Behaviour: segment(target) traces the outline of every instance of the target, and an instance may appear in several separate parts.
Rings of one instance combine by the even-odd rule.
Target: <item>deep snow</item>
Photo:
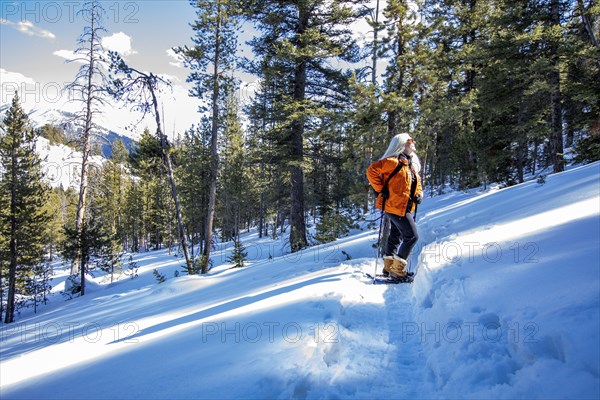
[[[363,226],[331,244],[312,247],[298,254],[288,254],[282,240],[258,239],[255,232],[242,237],[249,251],[249,267],[229,270],[230,243],[222,244],[213,257],[215,265],[208,276],[174,276],[182,261],[164,250],[133,255],[140,266],[140,277],[109,283],[106,276],[96,276],[86,297],[65,302],[58,295],[35,316],[25,312],[14,324],[1,326],[0,389],[1,398],[508,398],[600,398],[599,358],[600,284],[600,162],[547,177],[545,185],[532,182],[500,190],[452,194],[425,200],[419,212],[420,241],[413,256],[412,268],[418,267],[414,285],[371,285],[362,272],[373,272],[377,231]],[[169,278],[165,284],[157,284],[151,272],[155,267]],[[67,270],[58,270],[55,291],[60,291]]]

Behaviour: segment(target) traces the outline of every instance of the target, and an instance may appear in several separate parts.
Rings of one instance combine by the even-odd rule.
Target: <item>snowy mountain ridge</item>
[[[45,174],[45,179],[52,187],[75,188],[79,187],[81,165],[82,159],[81,152],[62,144],[51,143],[45,137],[39,137],[36,149],[42,160],[42,169]],[[56,109],[47,109],[35,108],[27,111],[32,128],[40,128],[47,124],[52,125],[64,130],[65,134],[70,141],[76,138],[81,125],[76,121],[76,115],[70,112]],[[112,154],[112,143],[117,140],[121,140],[129,151],[133,150],[135,143],[131,137],[119,134],[102,126],[96,126],[91,140],[100,146],[102,156],[91,156],[91,168],[100,168],[106,158],[110,158]],[[6,104],[0,107],[0,116],[3,116],[10,106]]]
[[[255,231],[241,236],[248,250],[248,268],[230,269],[231,243],[220,243],[212,256],[215,267],[205,276],[176,276],[184,261],[168,249],[131,255],[139,268],[136,280],[124,276],[111,285],[107,276],[94,272],[86,297],[65,302],[58,294],[37,316],[26,310],[14,324],[1,327],[0,390],[3,399],[36,398],[80,398],[82,394],[97,398],[596,398],[600,396],[600,302],[598,296],[600,289],[600,162],[546,177],[546,184],[532,182],[483,193],[456,193],[425,199],[419,210],[420,241],[409,266],[417,273],[414,285],[371,285],[364,272],[373,273],[377,230],[364,221],[346,237],[290,255],[284,239],[258,238]],[[54,291],[59,293],[69,270],[57,264]],[[154,269],[168,278],[165,284],[156,284]]]
[[[52,187],[62,187],[66,189],[70,187],[79,189],[81,174],[82,155],[80,151],[77,151],[68,146],[61,144],[51,144],[47,138],[39,137],[36,146],[36,150],[42,161],[42,169],[44,173],[44,180]],[[92,156],[90,158],[90,168],[101,168],[105,160],[102,156]]]

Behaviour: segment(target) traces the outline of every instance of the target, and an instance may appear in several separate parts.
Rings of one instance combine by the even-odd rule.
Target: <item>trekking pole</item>
[[[409,261],[408,270],[411,271],[412,269],[412,267],[413,253],[411,248],[410,260]],[[416,225],[417,219],[418,204],[415,204],[415,210],[413,218]],[[415,274],[416,276],[416,273]]]
[[[385,204],[387,199],[384,196],[382,199],[382,208],[380,217],[380,221],[378,237],[377,246],[376,258],[375,269],[373,276],[373,284],[375,284],[377,273],[378,260],[380,255],[381,249],[381,245],[382,237],[381,239],[383,221],[385,216],[384,212],[385,208]]]
[[[384,216],[384,211],[382,210],[381,212],[379,230],[377,244],[376,260],[375,264],[375,268],[373,276],[373,284],[375,284],[377,273],[378,260],[380,255],[381,245],[381,240],[382,228]]]

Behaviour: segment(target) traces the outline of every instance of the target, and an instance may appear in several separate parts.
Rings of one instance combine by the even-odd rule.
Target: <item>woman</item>
[[[408,256],[419,238],[413,215],[417,204],[421,204],[422,196],[422,187],[419,177],[420,163],[415,153],[415,142],[408,134],[403,133],[394,136],[382,158],[369,166],[367,170],[367,177],[372,187],[378,194],[376,204],[377,208],[382,209],[391,222],[391,227],[389,237],[384,249],[384,276],[389,274],[392,278],[406,279],[408,275],[406,269]]]

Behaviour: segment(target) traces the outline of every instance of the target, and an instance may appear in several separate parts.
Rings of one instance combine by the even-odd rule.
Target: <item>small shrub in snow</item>
[[[133,261],[133,257],[130,253],[128,260],[127,268],[125,272],[125,274],[129,276],[133,279],[137,277],[138,277],[138,273],[139,267],[137,264],[137,262]]]
[[[153,270],[153,275],[154,275],[156,279],[159,284],[163,283],[167,280],[166,276],[162,274],[156,269]]]
[[[240,268],[244,267],[244,263],[246,260],[248,254],[244,246],[239,238],[235,240],[234,249],[231,256],[227,260],[235,265],[231,268]]]
[[[546,180],[545,175],[539,175],[537,181],[537,183],[541,185],[545,184]]]

